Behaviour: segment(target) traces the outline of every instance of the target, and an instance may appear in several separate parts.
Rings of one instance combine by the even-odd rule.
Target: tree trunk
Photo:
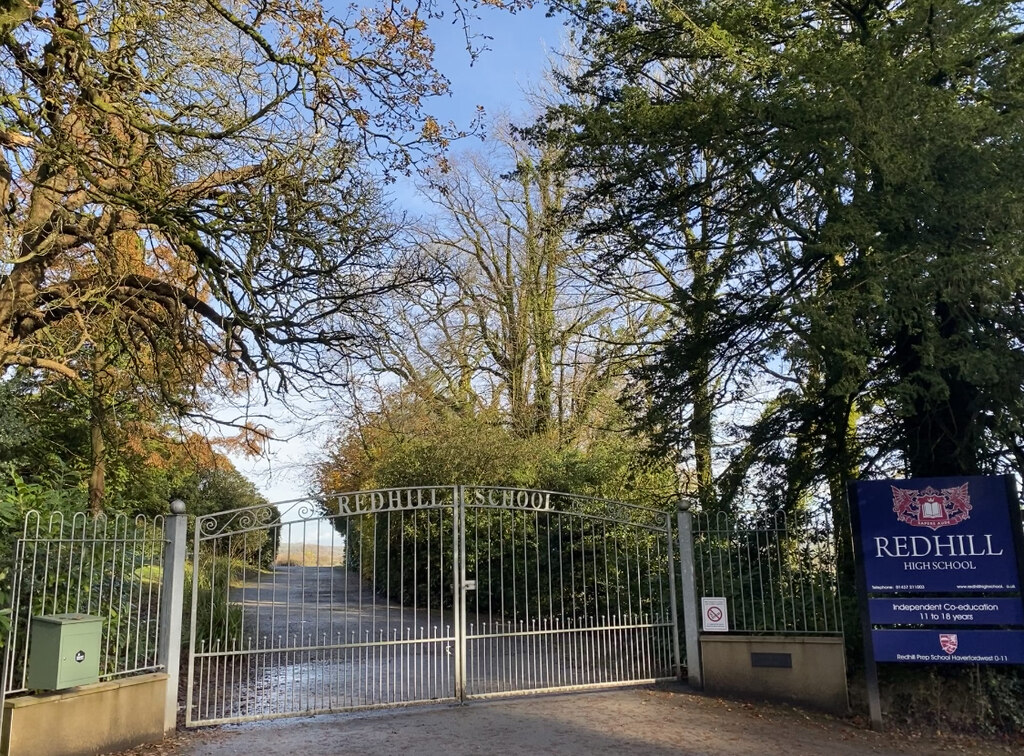
[[[693,399],[693,407],[689,430],[693,442],[698,501],[703,512],[716,511],[720,505],[714,483],[713,461],[713,422],[714,400],[711,371],[714,346],[704,339],[700,353],[694,357],[688,371],[688,378]],[[700,223],[700,238],[696,237],[692,229],[688,232],[687,254],[693,277],[691,290],[692,300],[687,317],[689,327],[692,334],[703,334],[707,332],[709,314],[714,306],[716,287],[709,268],[708,243],[710,232],[710,208],[706,202],[702,208]]]
[[[102,397],[97,396],[97,391],[94,386],[94,391],[90,404],[90,411],[91,471],[88,485],[90,509],[93,514],[100,514],[104,508],[105,484],[105,451],[104,428],[106,411],[102,401]]]
[[[937,348],[926,349],[921,328],[903,327],[896,340],[897,367],[901,382],[914,388],[902,425],[908,470],[910,477],[922,477],[978,474],[981,427],[977,417],[978,388],[962,378],[958,366],[928,364],[922,357],[922,353],[942,352]],[[949,303],[938,299],[934,308],[940,343],[956,337],[961,328]],[[946,395],[943,399],[935,395],[944,389]]]
[[[91,469],[88,486],[90,510],[94,515],[102,513],[104,509],[105,485],[105,441],[104,432],[107,418],[104,397],[105,390],[103,378],[104,370],[100,348],[96,344],[92,362],[93,377],[90,399],[90,463]]]
[[[539,258],[536,265],[533,297],[534,311],[533,315],[535,366],[534,404],[535,408],[535,432],[542,433],[547,431],[551,423],[553,411],[554,377],[554,360],[556,333],[555,307],[558,290],[558,278],[565,262],[564,241],[557,221],[562,205],[561,191],[557,181],[543,166],[543,162],[536,178],[540,195],[541,207],[539,228],[534,231],[539,237]]]

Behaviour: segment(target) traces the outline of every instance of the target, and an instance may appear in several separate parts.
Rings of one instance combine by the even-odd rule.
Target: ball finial
[[[678,503],[678,510],[682,512],[688,512],[692,506],[692,500],[688,498],[681,498]]]
[[[175,499],[170,502],[170,510],[172,514],[179,515],[185,514],[186,508],[184,501],[180,499]]]

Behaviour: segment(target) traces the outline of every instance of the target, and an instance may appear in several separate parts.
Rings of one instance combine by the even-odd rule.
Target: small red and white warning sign
[[[727,632],[729,629],[727,603],[726,597],[702,597],[702,609],[703,631],[708,632]]]

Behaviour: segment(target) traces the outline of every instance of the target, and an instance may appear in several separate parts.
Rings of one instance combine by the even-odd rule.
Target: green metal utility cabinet
[[[97,682],[99,675],[99,661],[103,621],[101,617],[83,614],[69,613],[33,617],[31,628],[27,688],[39,690],[58,690]]]

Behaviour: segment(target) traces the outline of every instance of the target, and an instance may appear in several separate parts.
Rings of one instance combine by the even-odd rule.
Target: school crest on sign
[[[958,645],[958,638],[957,634],[949,633],[939,633],[939,642],[943,651],[950,655],[956,652]]]
[[[927,527],[933,530],[956,524],[968,519],[971,508],[968,482],[958,487],[938,489],[929,486],[919,490],[899,488],[891,485],[893,497],[893,510],[897,515],[897,520],[913,526]]]

